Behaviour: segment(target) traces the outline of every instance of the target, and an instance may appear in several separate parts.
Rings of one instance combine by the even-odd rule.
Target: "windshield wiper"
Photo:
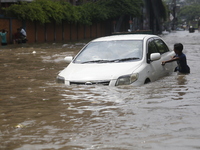
[[[111,61],[109,60],[93,60],[91,61],[86,61],[81,63],[106,63]]]
[[[112,60],[112,62],[120,62],[132,60],[139,59],[141,58],[133,57],[129,57],[131,58],[125,58]]]
[[[133,57],[131,57],[129,58],[118,59],[112,60],[96,60],[81,62],[84,63],[102,63],[115,62],[120,62],[132,60],[139,59],[141,58]]]

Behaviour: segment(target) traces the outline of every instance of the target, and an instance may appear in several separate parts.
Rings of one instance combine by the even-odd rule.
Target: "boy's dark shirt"
[[[175,55],[175,57],[179,57],[179,60],[177,62],[178,65],[177,70],[181,73],[190,73],[190,69],[188,65],[187,66],[187,62],[185,54],[182,53],[181,55]]]

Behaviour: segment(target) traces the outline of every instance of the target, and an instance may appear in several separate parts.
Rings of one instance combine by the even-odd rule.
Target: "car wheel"
[[[150,83],[151,82],[149,78],[147,78],[144,83],[145,84]]]

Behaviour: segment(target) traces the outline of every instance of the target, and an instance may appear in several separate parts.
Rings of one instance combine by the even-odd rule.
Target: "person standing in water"
[[[27,35],[25,30],[21,27],[20,30],[22,43],[26,43],[27,41]]]
[[[7,45],[7,41],[6,36],[8,32],[8,31],[5,30],[5,29],[2,29],[1,33],[0,31],[1,43],[2,47],[3,46]]]
[[[190,68],[187,64],[187,61],[186,56],[183,52],[182,54],[183,49],[183,45],[181,43],[177,43],[175,44],[174,45],[174,51],[176,55],[171,59],[166,61],[164,61],[163,60],[162,65],[166,65],[164,64],[172,62],[175,61],[177,61],[177,65],[178,65],[175,69],[175,71],[177,71],[181,73],[186,74],[190,73]]]

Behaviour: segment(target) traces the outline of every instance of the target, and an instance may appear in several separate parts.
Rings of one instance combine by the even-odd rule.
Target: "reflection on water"
[[[184,53],[187,55],[189,65],[191,69],[191,74],[187,75],[177,75],[176,73],[149,84],[138,87],[128,86],[112,87],[91,85],[91,86],[67,86],[55,83],[55,79],[59,71],[63,69],[66,65],[63,59],[66,55],[75,55],[81,47],[76,45],[63,47],[54,45],[50,46],[38,46],[19,48],[8,47],[0,50],[1,71],[0,90],[0,149],[5,150],[51,150],[55,149],[62,150],[100,149],[103,150],[142,150],[146,149],[159,150],[169,149],[176,150],[200,149],[199,139],[200,141],[200,118],[199,120],[200,111],[199,107],[200,91],[199,68],[195,66],[199,59],[200,39],[199,33],[190,34],[184,30],[183,32],[171,33],[163,37],[172,48],[177,39],[185,45]],[[183,35],[187,37],[187,41],[183,37]]]
[[[186,94],[187,90],[188,90],[186,82],[187,82],[186,75],[179,75],[177,76],[177,80],[178,90],[176,91],[180,91],[178,93],[181,98],[179,99],[183,99],[183,97],[182,96]]]

